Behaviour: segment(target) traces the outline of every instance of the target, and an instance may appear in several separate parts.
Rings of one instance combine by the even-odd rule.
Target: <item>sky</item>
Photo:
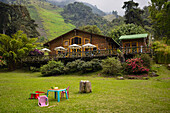
[[[112,12],[114,10],[118,11],[118,15],[124,16],[122,15],[124,15],[124,11],[126,10],[122,9],[122,7],[125,1],[130,1],[128,0],[77,0],[80,1],[89,3],[93,5],[96,5],[97,7],[98,8],[105,12]],[[147,2],[150,2],[150,0],[135,0],[133,1],[139,3],[139,7],[142,8],[145,6],[147,6],[150,4]]]

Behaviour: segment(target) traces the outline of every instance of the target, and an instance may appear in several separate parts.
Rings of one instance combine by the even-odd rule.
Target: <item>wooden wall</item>
[[[70,32],[64,35],[57,38],[49,43],[49,47],[52,52],[51,54],[56,54],[56,51],[53,49],[56,47],[63,46],[64,48],[68,48],[69,52],[71,52],[71,51],[68,47],[70,44],[71,46],[71,39],[75,37],[79,37],[81,38],[81,42],[80,46],[84,45],[85,43],[85,39],[88,39],[89,40],[91,44],[96,45],[97,49],[101,49],[99,50],[105,49],[109,49],[116,48],[116,46],[113,40],[99,35],[93,35],[89,33],[85,33],[80,31],[73,31],[71,32]],[[64,45],[64,41],[69,41],[69,45],[67,46]],[[84,51],[84,49],[81,50]]]

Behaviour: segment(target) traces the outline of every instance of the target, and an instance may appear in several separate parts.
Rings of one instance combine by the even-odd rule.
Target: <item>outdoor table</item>
[[[67,92],[67,90],[65,89],[51,89],[47,90],[47,98],[48,96],[48,92],[50,92],[50,91],[55,93],[55,100],[56,98],[56,91],[57,93],[58,98],[57,99],[59,103],[60,101],[60,93],[61,91],[65,91],[66,95],[66,99],[68,99]]]

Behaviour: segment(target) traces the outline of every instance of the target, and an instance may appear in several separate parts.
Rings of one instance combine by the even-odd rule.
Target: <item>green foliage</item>
[[[6,61],[4,60],[2,56],[0,56],[0,67],[2,67],[6,65]]]
[[[90,61],[85,62],[85,61],[79,59],[71,62],[69,62],[67,63],[65,69],[65,73],[70,73],[77,72],[81,71],[83,73],[94,72],[99,70],[102,69],[101,63],[100,60],[96,59],[93,59]]]
[[[84,73],[91,72],[92,70],[92,66],[91,62],[84,62],[81,66],[80,64],[78,68],[83,72],[81,73]]]
[[[24,6],[11,5],[5,4],[1,2],[0,3],[0,8],[1,10],[0,17],[4,17],[0,19],[0,33],[7,34],[7,35],[11,35],[15,33],[16,31],[20,30],[24,31],[27,35],[29,37],[33,37],[31,38],[39,36],[39,34],[36,29],[37,26],[34,22],[36,21],[32,20],[26,7]]]
[[[140,58],[141,58],[142,61],[143,59],[143,65],[148,68],[150,69],[151,67],[151,62],[152,60],[150,56],[148,55],[150,54],[141,54]]]
[[[143,9],[142,11],[139,7],[138,8],[139,4],[134,2],[133,0],[128,0],[130,1],[124,2],[124,4],[122,8],[126,10],[125,13],[125,17],[126,21],[125,19],[126,24],[131,24],[132,23],[137,25],[144,26],[142,16],[141,18],[141,14],[143,14]]]
[[[125,22],[125,18],[120,16],[117,18],[112,20],[112,26],[120,26],[125,24],[124,20]]]
[[[32,18],[34,19],[41,25],[40,28],[40,29],[42,36],[47,37],[48,40],[53,39],[71,30],[75,28],[75,26],[70,23],[65,23],[63,18],[60,13],[63,10],[60,8],[51,8],[49,5],[45,6],[49,8],[36,7],[32,8],[30,8],[30,11],[32,10],[36,11],[37,14],[40,19],[36,18]],[[32,14],[34,12],[29,12]]]
[[[149,7],[150,15],[153,25],[152,26],[154,31],[154,35],[155,39],[163,39],[163,37],[167,37],[170,38],[170,1],[168,0],[151,0],[151,3]]]
[[[121,37],[119,36],[126,35],[139,34],[146,33],[146,31],[140,26],[138,26],[134,24],[126,24],[119,26],[115,28],[111,31],[109,35],[115,40],[115,41],[120,42],[119,38]]]
[[[83,62],[79,63],[78,67],[79,71],[80,69],[82,73],[93,72],[103,69],[102,68],[100,60],[96,59],[92,59],[91,61]]]
[[[113,56],[113,58],[108,58],[102,61],[102,69],[103,67],[102,73],[110,75],[118,75],[116,74],[121,73],[122,68],[121,63],[117,58],[116,60]]]
[[[82,3],[77,2],[73,2],[75,3],[69,4],[68,5],[64,7],[64,11],[61,13],[65,20],[65,22],[69,22],[76,26],[77,27],[88,25],[95,25],[100,29],[102,30],[103,34],[107,34],[107,32],[110,28],[111,27],[111,23],[107,21],[107,20],[100,16],[93,13],[91,8],[87,6]]]
[[[40,68],[35,67],[31,66],[30,69],[30,71],[35,72],[39,72],[40,70]]]
[[[81,71],[79,69],[81,68],[78,68],[80,64],[81,65],[85,62],[79,59],[77,60],[70,62],[67,63],[66,66],[68,68],[69,72],[72,72],[70,73]]]
[[[140,59],[144,61],[142,62],[143,66],[150,69],[151,68],[151,64],[152,60],[150,56],[148,55],[150,54],[143,54],[139,55],[139,54],[135,56],[134,59],[137,58],[142,58]]]
[[[159,41],[155,41],[157,42],[154,42],[152,46],[154,50],[155,54],[155,59],[157,63],[162,63],[169,64],[170,62],[170,58],[169,60],[170,56],[170,46],[165,45],[167,44],[160,43]]]
[[[83,26],[78,29],[80,29],[84,31],[86,31],[90,33],[99,34],[101,34],[101,30],[95,25],[85,25],[87,26]]]
[[[151,18],[149,18],[150,14],[148,5],[147,7],[146,5],[143,9],[144,13],[142,15],[144,27],[145,30],[150,32],[151,34],[152,32],[152,27],[151,29],[152,23],[151,22]]]
[[[24,31],[19,31],[17,32],[13,35],[11,37],[7,35],[3,34],[0,34],[0,43],[1,41],[0,48],[0,55],[2,55],[6,61],[9,69],[11,69],[11,70],[15,68],[16,63],[19,63],[22,58],[28,55],[29,51],[33,50],[34,47],[35,49],[35,45],[32,44],[36,41],[36,38],[27,38],[27,35],[22,32]]]
[[[101,70],[102,68],[101,60],[97,59],[93,59],[89,62],[92,64],[92,70],[95,71]]]
[[[58,75],[63,73],[64,65],[61,61],[58,61],[58,62],[51,60],[53,61],[49,61],[48,64],[44,65],[40,68],[41,73],[45,76]]]

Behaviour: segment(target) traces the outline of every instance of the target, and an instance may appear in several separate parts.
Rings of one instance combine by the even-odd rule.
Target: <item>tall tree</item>
[[[166,38],[170,39],[170,1],[168,0],[151,0],[151,3],[149,7],[150,15],[152,22],[153,25],[152,25],[154,32],[154,37],[157,39],[163,39],[163,37],[168,37]]]
[[[126,24],[131,24],[131,23],[142,26],[143,28],[144,24],[143,26],[143,21],[141,15],[142,13],[143,15],[143,10],[142,10],[138,7],[139,5],[140,4],[136,3],[132,0],[129,1],[125,2],[124,3],[124,4],[122,8],[126,10],[125,13],[125,20]]]
[[[109,36],[111,37],[116,41],[120,43],[120,39],[119,41],[120,36],[125,35],[139,34],[146,33],[145,29],[144,29],[140,26],[138,26],[134,24],[123,24],[125,25],[118,26],[111,31]]]
[[[27,35],[22,33],[24,32],[23,31],[19,31],[14,34],[15,35],[9,36],[4,34],[0,34],[0,56],[3,56],[5,59],[7,63],[9,70],[13,70],[16,66],[18,62],[19,63],[21,58],[26,57],[24,56],[28,55],[29,51],[31,51],[34,47],[35,49],[35,45],[32,44],[37,40],[34,38],[27,38]]]
[[[150,14],[148,5],[147,7],[146,5],[143,9],[144,13],[142,15],[144,26],[144,28],[145,30],[150,32],[151,34],[152,32],[152,28],[151,30],[152,23],[151,22],[151,18],[149,18]]]
[[[39,34],[36,29],[37,26],[38,25],[34,24],[34,20],[32,20],[26,7],[25,6],[11,5],[5,4],[1,2],[0,3],[0,9],[1,9],[0,13],[0,17],[4,17],[2,18],[0,18],[0,33],[6,34],[9,35],[13,34],[17,31],[19,30],[23,30],[28,36],[29,37],[35,37],[39,36]]]
[[[88,26],[84,26],[80,27],[80,29],[88,32],[97,34],[101,34],[101,30],[95,25],[86,25]]]

